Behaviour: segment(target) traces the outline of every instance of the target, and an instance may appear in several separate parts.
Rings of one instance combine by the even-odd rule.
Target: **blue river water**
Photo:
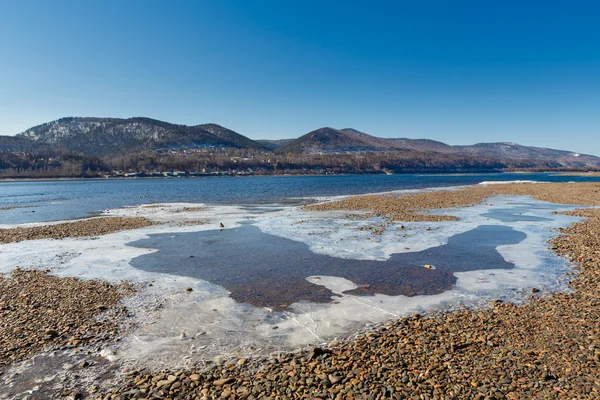
[[[105,209],[142,204],[169,202],[185,202],[219,204],[285,203],[303,198],[380,192],[405,189],[414,189],[468,185],[488,181],[530,180],[534,181],[567,182],[600,181],[599,177],[580,177],[562,176],[542,173],[438,175],[351,175],[329,176],[278,176],[138,179],[120,180],[67,180],[45,181],[0,181],[0,224],[36,222],[81,218]]]

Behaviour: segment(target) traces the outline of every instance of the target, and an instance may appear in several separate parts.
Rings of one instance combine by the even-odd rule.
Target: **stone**
[[[213,384],[216,386],[221,386],[235,382],[235,379],[230,377],[231,378],[225,378],[214,381]]]
[[[155,386],[158,388],[162,387],[172,382],[168,381],[170,380],[163,379],[165,380],[161,380],[157,382],[156,382]]]
[[[50,329],[46,329],[44,332],[45,335],[52,338],[58,336],[58,332],[56,330]]]

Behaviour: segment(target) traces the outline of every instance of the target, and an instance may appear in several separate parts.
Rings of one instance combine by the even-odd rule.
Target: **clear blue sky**
[[[600,155],[600,2],[596,1],[407,1],[324,2],[320,1],[248,1],[0,0],[0,134],[16,134],[31,126],[66,116],[146,116],[180,124],[218,123],[255,139],[296,137],[322,126],[351,127],[380,136],[430,138],[456,145],[487,141],[509,141]]]

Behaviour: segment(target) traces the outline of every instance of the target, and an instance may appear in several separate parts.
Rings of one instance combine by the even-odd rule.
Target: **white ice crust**
[[[528,180],[514,180],[510,181],[484,181],[478,184],[481,185],[490,185],[509,184],[525,184],[523,183],[529,184],[548,183],[546,182]]]
[[[569,290],[561,276],[568,268],[567,261],[552,254],[545,241],[556,234],[555,229],[576,222],[576,218],[551,213],[563,208],[526,197],[499,196],[473,207],[436,211],[460,217],[460,222],[397,223],[387,227],[381,236],[358,228],[382,222],[378,218],[353,220],[345,217],[346,212],[310,212],[297,207],[255,207],[219,206],[187,211],[183,208],[204,206],[200,204],[172,204],[130,207],[105,211],[104,215],[125,216],[143,216],[165,224],[90,238],[27,241],[0,245],[0,273],[6,273],[17,267],[51,269],[53,274],[114,282],[125,280],[142,284],[144,289],[126,300],[126,305],[135,314],[136,328],[121,344],[107,352],[112,361],[130,363],[152,368],[173,367],[215,358],[292,349],[349,335],[371,325],[412,313],[479,305],[498,298],[508,301],[519,301],[526,297],[532,287],[549,290]],[[219,222],[227,229],[235,227],[243,220],[250,220],[265,233],[303,242],[314,252],[343,258],[385,260],[393,253],[414,252],[445,244],[450,237],[485,225],[507,226],[528,234],[520,244],[497,247],[504,259],[515,264],[512,270],[486,270],[456,273],[457,283],[452,290],[433,296],[389,296],[380,294],[361,297],[342,293],[357,286],[343,277],[328,276],[306,277],[309,282],[327,287],[337,295],[329,304],[298,303],[291,305],[291,311],[280,313],[236,303],[224,288],[202,280],[166,274],[144,272],[129,265],[131,258],[157,250],[130,247],[127,243],[146,238],[151,234],[219,229]],[[480,215],[495,209],[511,208],[517,205],[528,207],[527,216],[549,218],[543,221],[504,222]],[[178,226],[182,221],[206,220],[204,225]]]

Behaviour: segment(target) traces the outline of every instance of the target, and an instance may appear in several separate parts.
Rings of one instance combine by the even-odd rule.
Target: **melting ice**
[[[125,362],[141,363],[154,368],[192,363],[224,355],[262,353],[327,341],[337,336],[348,336],[368,326],[410,313],[477,305],[499,298],[508,301],[520,301],[528,295],[532,287],[548,290],[568,290],[563,274],[569,270],[568,262],[549,251],[546,241],[556,234],[555,229],[576,222],[575,218],[553,213],[575,208],[536,201],[527,197],[499,196],[473,207],[434,211],[460,217],[458,222],[420,222],[391,224],[379,236],[359,227],[383,222],[376,218],[352,220],[345,217],[346,212],[309,212],[297,207],[211,207],[182,212],[185,205],[172,204],[156,207],[141,206],[108,211],[107,215],[146,216],[159,222],[205,220],[205,225],[177,226],[166,224],[92,238],[28,241],[0,246],[0,272],[7,272],[16,267],[51,268],[56,275],[113,281],[124,279],[144,284],[142,291],[126,301],[136,316],[138,326],[111,356]],[[271,284],[280,280],[277,290],[285,292],[287,284],[318,295],[287,297],[284,304],[254,307],[242,301],[266,281]],[[433,291],[396,292],[384,285],[401,281],[410,275],[413,279],[439,277],[443,284]],[[460,257],[442,249],[451,249],[457,254],[472,243],[459,243],[462,237],[483,249],[467,268],[461,268]],[[194,268],[202,268],[203,256],[205,261],[219,262],[232,277],[195,273]],[[257,239],[248,238],[252,251],[223,243],[210,250],[211,240],[232,239],[234,244],[236,232]],[[379,279],[391,271],[358,271],[360,266],[389,264],[398,262],[400,273],[392,279]],[[285,252],[278,260],[285,266],[269,267],[269,244]],[[319,268],[302,270],[294,265],[302,265],[301,255],[310,261],[319,258]],[[256,277],[258,261],[263,261],[267,271]],[[344,261],[354,268],[355,274],[344,270]],[[435,269],[425,270],[423,264],[439,264]],[[244,260],[255,267],[247,271],[243,270]],[[276,275],[270,281],[268,267]],[[220,222],[226,226],[224,232],[218,229]],[[336,267],[328,269],[328,260]]]

